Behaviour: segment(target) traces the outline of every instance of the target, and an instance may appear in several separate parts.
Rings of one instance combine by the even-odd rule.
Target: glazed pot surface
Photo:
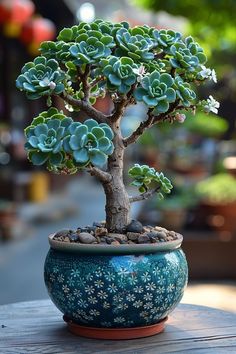
[[[59,250],[50,248],[45,263],[45,282],[51,299],[62,313],[71,320],[80,325],[95,327],[122,328],[152,325],[157,323],[168,315],[177,305],[180,301],[187,283],[187,263],[184,254],[180,248],[168,251],[164,251],[147,254],[123,255],[110,255],[82,254]]]

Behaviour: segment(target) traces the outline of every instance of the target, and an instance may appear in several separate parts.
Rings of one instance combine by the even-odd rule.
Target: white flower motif
[[[147,310],[152,308],[153,307],[153,303],[152,302],[148,302],[144,304],[144,309],[146,309]]]
[[[91,296],[89,297],[88,298],[88,302],[92,304],[96,304],[98,301],[96,297]]]
[[[53,268],[53,272],[56,273],[60,272],[59,271],[59,267],[58,266],[54,266]]]
[[[102,288],[104,284],[105,283],[101,280],[96,280],[94,283],[94,285],[98,288]]]
[[[220,103],[217,101],[210,95],[208,99],[206,100],[206,104],[204,105],[204,109],[206,113],[212,112],[216,114],[218,113],[218,110],[220,106]]]
[[[99,316],[100,314],[100,312],[95,309],[91,309],[90,311],[90,315],[95,316]]]
[[[142,293],[143,291],[143,287],[141,286],[137,286],[134,288],[134,292],[138,293]]]
[[[157,292],[158,294],[162,294],[165,293],[165,287],[163,286],[159,287],[158,286]]]
[[[99,269],[97,269],[95,273],[96,278],[97,277],[99,277],[103,276],[103,274],[101,270]]]
[[[158,282],[161,286],[162,285],[165,283],[165,277],[164,276],[160,276],[158,280]]]
[[[55,274],[51,273],[49,278],[50,278],[51,283],[52,282],[55,281]]]
[[[145,299],[143,300],[149,301],[153,299],[153,295],[150,293],[146,293],[147,294],[144,294],[143,298]]]
[[[114,317],[114,322],[117,323],[124,323],[125,322],[125,318],[123,317],[116,317],[115,319]]]
[[[134,302],[133,305],[135,308],[138,308],[142,306],[143,304],[144,303],[140,300],[138,300]]]
[[[126,298],[128,302],[129,301],[134,301],[135,299],[135,295],[133,294],[128,294]]]
[[[79,289],[75,289],[73,292],[73,293],[75,296],[80,297],[82,295],[80,290]]]
[[[111,304],[105,301],[102,306],[103,306],[104,309],[108,309],[112,306],[109,305]]]
[[[80,275],[80,273],[78,269],[72,269],[71,274],[72,277],[79,277]]]
[[[111,281],[113,281],[115,279],[115,275],[113,273],[109,272],[104,274],[106,280]]]
[[[144,282],[150,281],[151,279],[150,274],[147,272],[145,272],[141,277]]]
[[[107,289],[110,293],[115,293],[117,290],[117,286],[113,283],[109,285]]]
[[[120,294],[116,294],[113,298],[114,302],[121,302],[123,299],[121,295]]]
[[[63,283],[64,281],[64,276],[61,274],[59,274],[57,280],[58,278],[58,282]]]
[[[69,286],[74,286],[75,282],[74,279],[70,278],[69,278],[67,282]]]
[[[167,292],[172,292],[174,290],[175,286],[175,285],[171,283],[172,284],[169,284],[167,288]]]
[[[129,279],[129,282],[131,285],[135,285],[137,282],[137,278],[133,273]]]
[[[75,296],[74,298],[73,294],[69,293],[67,295],[68,300],[72,302],[73,301],[75,300]]]
[[[100,290],[97,295],[98,297],[102,299],[106,299],[108,296],[108,294],[102,290]]]
[[[89,294],[89,295],[93,294],[95,290],[93,286],[89,285],[88,285],[86,286],[85,287],[85,292]]]
[[[100,323],[102,324],[101,325],[104,327],[111,327],[111,322],[104,321]]]
[[[147,320],[148,318],[149,320],[149,313],[147,311],[143,311],[140,313],[140,317],[142,317]]]
[[[121,277],[126,276],[129,274],[129,270],[123,267],[121,267],[118,273]]]
[[[117,312],[121,310],[126,310],[128,307],[128,305],[124,302],[120,303],[118,303],[115,310]]]
[[[148,291],[152,291],[156,289],[156,286],[154,282],[150,282],[152,283],[148,283],[146,286],[146,288]]]
[[[87,308],[88,306],[87,302],[85,300],[81,299],[78,300],[78,305],[82,307],[83,308]]]

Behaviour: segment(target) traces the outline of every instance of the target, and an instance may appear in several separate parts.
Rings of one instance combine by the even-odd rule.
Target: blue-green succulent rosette
[[[116,33],[116,40],[118,47],[115,52],[115,55],[120,56],[118,57],[124,56],[128,56],[136,61],[149,61],[154,59],[154,55],[151,51],[154,46],[154,42],[149,36],[145,35],[144,31],[140,28],[136,28],[132,29],[131,33],[125,28],[120,28]]]
[[[68,117],[61,113],[55,108],[50,108],[49,110],[41,113],[38,117],[34,118],[31,125],[25,129],[25,133],[26,141],[25,148],[28,153],[29,158],[34,165],[42,165],[46,163],[50,166],[50,165],[55,166],[63,165],[65,162],[65,155],[63,145],[64,138],[68,135],[68,128],[73,122],[72,118]]]
[[[112,56],[108,59],[103,59],[101,62],[102,68],[102,73],[107,79],[107,86],[110,91],[117,91],[122,94],[126,94],[130,90],[132,85],[136,82],[137,78],[134,72],[134,69],[138,70],[138,67],[131,58],[125,57],[119,58]]]
[[[166,73],[161,73],[157,71],[153,71],[150,75],[145,76],[141,81],[140,86],[134,92],[134,96],[137,101],[141,101],[145,103],[148,107],[153,108],[153,113],[155,114],[164,113],[168,111],[169,107],[169,103],[174,102],[176,98],[176,93],[172,86],[173,86],[174,81],[170,74]]]
[[[205,63],[207,59],[202,49],[197,42],[195,42],[191,36],[190,36],[186,38],[184,42],[180,42],[173,44],[170,48],[170,53],[173,57],[169,59],[170,63],[171,63],[172,67],[186,70],[190,72],[195,72],[201,65]]]
[[[113,38],[109,35],[103,35],[97,31],[92,30],[85,33],[81,33],[76,39],[76,43],[72,45],[69,49],[70,54],[75,58],[75,64],[81,64],[94,63],[98,61],[102,58],[105,58],[111,54],[111,49],[115,44]]]
[[[80,167],[84,167],[90,164],[98,167],[102,167],[107,161],[108,156],[112,154],[114,147],[112,141],[114,135],[110,127],[105,123],[99,123],[93,119],[88,119],[82,123],[73,123],[69,129],[70,135],[65,139],[64,144],[64,148],[67,153],[71,153],[76,163]]]
[[[91,164],[98,167],[102,167],[106,162],[109,155],[112,154],[114,147],[112,141],[113,137],[113,133],[110,127],[104,123],[99,124],[94,119],[87,119],[83,124],[79,122],[75,122],[70,118],[61,113],[55,108],[51,108],[47,111],[42,113],[34,119],[31,125],[25,129],[26,143],[25,148],[28,153],[28,157],[33,164],[39,166],[47,163],[48,170],[61,171],[68,173],[75,173],[77,168],[81,168]]]
[[[189,107],[192,101],[195,100],[196,96],[195,92],[192,90],[190,84],[186,82],[184,82],[180,76],[176,76],[173,87],[175,88],[177,98],[179,98],[185,107]]]
[[[161,30],[156,30],[152,31],[152,35],[155,40],[156,40],[157,44],[157,46],[164,50],[164,52],[170,54],[170,47],[177,42],[181,41],[181,34],[172,30],[167,30],[163,29]]]
[[[21,90],[26,92],[27,98],[32,99],[37,99],[44,95],[59,94],[64,91],[65,86],[63,82],[66,78],[66,74],[60,68],[58,62],[54,59],[50,59],[48,60],[43,56],[34,59],[34,61],[26,63],[23,67],[21,73],[18,77],[16,83],[17,88]]]

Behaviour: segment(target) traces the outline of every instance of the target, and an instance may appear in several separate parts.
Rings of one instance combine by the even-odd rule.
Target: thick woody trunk
[[[111,181],[103,184],[104,189],[106,197],[106,225],[110,233],[111,232],[122,232],[130,221],[130,205],[129,198],[124,185],[123,180],[123,167],[124,147],[121,136],[120,131],[120,119],[113,124],[112,128],[115,135],[113,140],[114,146],[114,150],[113,154],[109,157],[108,162],[108,171],[112,177]]]

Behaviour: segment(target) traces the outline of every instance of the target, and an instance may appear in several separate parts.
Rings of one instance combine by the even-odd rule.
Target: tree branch
[[[130,197],[129,199],[130,203],[136,202],[139,201],[146,200],[150,198],[152,196],[157,192],[160,190],[160,186],[159,186],[155,188],[147,191],[136,196]]]
[[[118,120],[124,113],[125,109],[126,108],[128,99],[126,97],[122,97],[119,101],[113,101],[114,103],[114,109],[111,115],[109,116],[108,117],[109,120],[114,121]]]
[[[123,139],[124,146],[127,146],[137,141],[139,137],[143,134],[146,129],[150,128],[153,124],[154,118],[155,118],[151,113],[151,109],[149,109],[148,112],[148,119],[145,121],[141,122],[137,129],[129,136],[127,138]]]
[[[111,174],[102,170],[98,168],[93,166],[89,166],[87,169],[87,173],[88,171],[92,177],[93,176],[97,177],[99,181],[103,184],[108,183],[112,180],[112,178]]]
[[[85,68],[85,69],[84,73],[81,73],[80,76],[83,87],[84,97],[84,101],[88,102],[89,97],[90,93],[90,86],[88,82],[88,77],[90,73],[90,65],[87,64]]]
[[[105,123],[109,124],[109,121],[107,116],[101,112],[97,110],[87,102],[85,101],[76,99],[70,95],[65,92],[64,91],[61,95],[60,93],[60,97],[69,104],[73,106],[77,107],[82,111],[87,114],[92,118],[93,118],[99,122],[100,123]]]

